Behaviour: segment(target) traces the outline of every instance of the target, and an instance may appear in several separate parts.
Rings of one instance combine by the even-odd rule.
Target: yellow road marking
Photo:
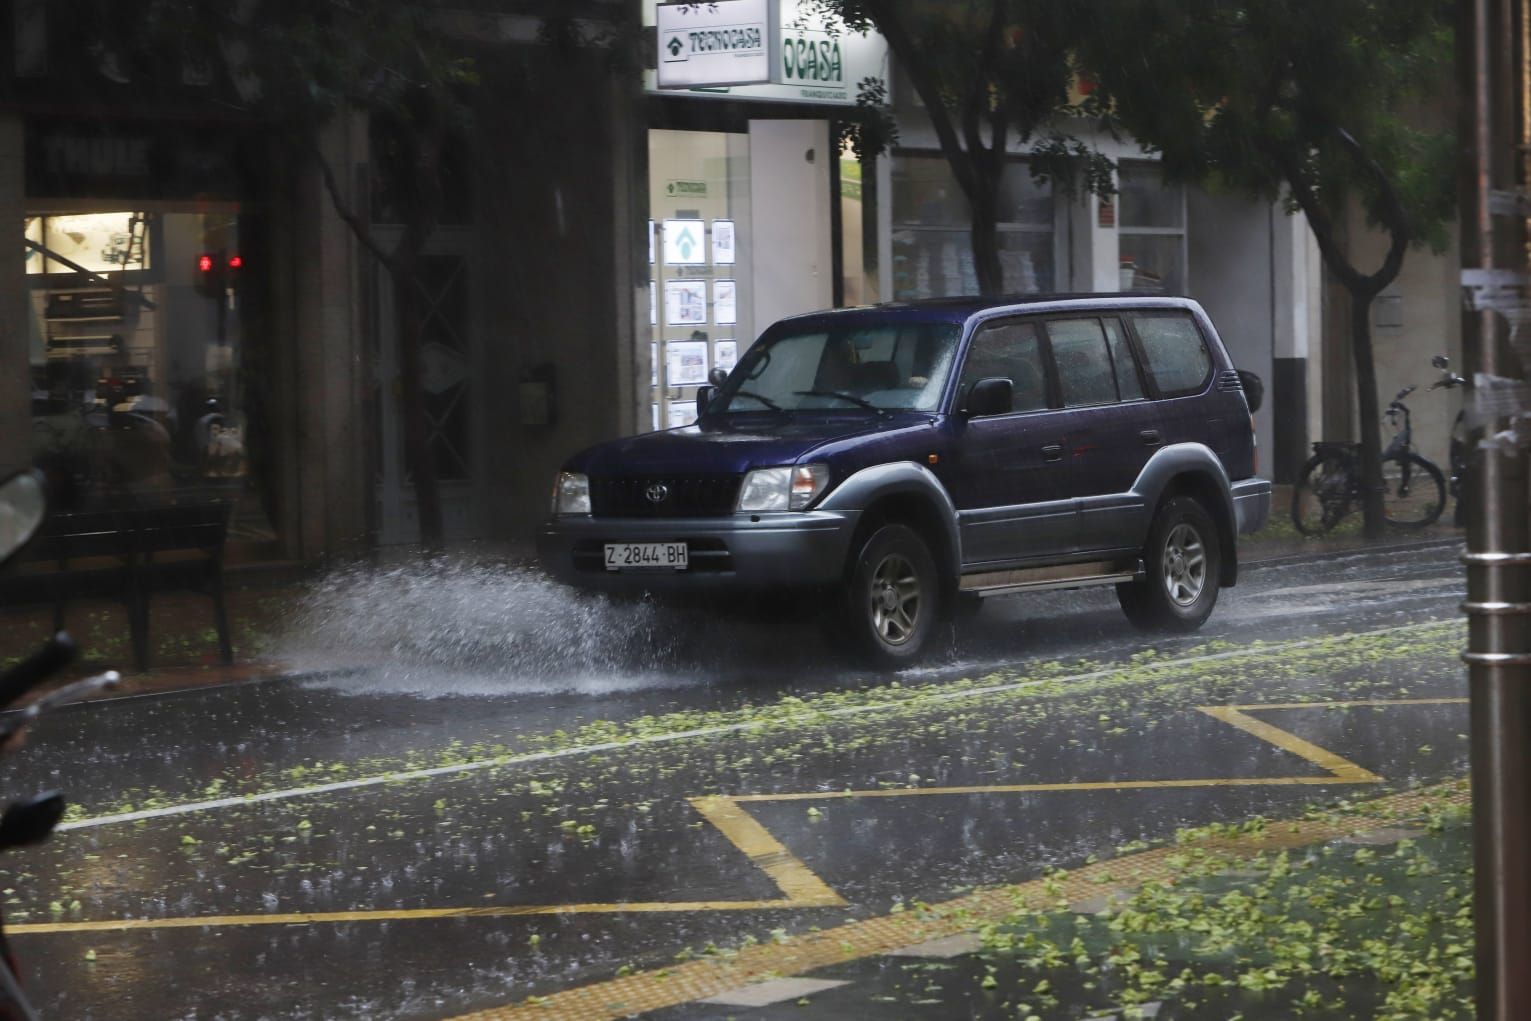
[[[1264,703],[1228,706],[1223,708],[1247,711],[1266,710],[1338,709],[1365,707],[1379,707],[1425,705],[1444,705],[1467,704],[1469,699],[1461,697],[1439,697],[1435,698],[1394,699],[1369,699],[1317,702]]]
[[[698,797],[689,800],[693,807],[758,868],[765,872],[785,895],[772,900],[584,903],[549,905],[476,906],[335,912],[234,915],[14,924],[6,929],[16,935],[155,929],[305,924],[608,913],[670,913],[768,910],[844,906],[846,902],[739,805],[748,802],[762,802],[950,795],[1351,784],[1382,783],[1382,777],[1291,733],[1247,715],[1250,711],[1465,703],[1467,699],[1442,698],[1303,703],[1274,703],[1198,708],[1205,713],[1327,770],[1327,775],[1294,777],[1143,780],[833,791]]]
[[[842,906],[847,903],[762,826],[730,798],[712,796],[691,799],[691,805],[775,882],[793,906]]]
[[[695,809],[779,887],[784,897],[772,900],[581,903],[573,904],[481,906],[329,912],[201,916],[105,921],[72,921],[10,924],[5,929],[12,935],[188,928],[473,918],[497,918],[546,915],[613,913],[669,913],[770,910],[844,906],[846,902],[768,832],[727,797],[703,797],[690,800]]]
[[[1251,734],[1330,772],[1335,778],[1352,783],[1380,783],[1383,778],[1342,757],[1275,726],[1250,716],[1241,709],[1230,707],[1205,707],[1197,707],[1202,712]]]
[[[1418,815],[1434,805],[1468,803],[1468,787],[1461,781],[1377,799],[1361,814],[1341,820],[1294,820],[1269,824],[1262,832],[1218,837],[1141,852],[1079,868],[1067,874],[974,892],[921,910],[881,916],[791,937],[785,943],[767,942],[745,947],[732,954],[618,977],[520,1002],[460,1016],[456,1021],[610,1021],[692,1002],[771,977],[796,975],[843,962],[862,959],[921,942],[971,932],[988,923],[1002,923],[1023,909],[1048,909],[1098,895],[1126,893],[1149,881],[1174,881],[1187,851],[1197,848],[1215,849],[1250,857],[1264,851],[1289,849],[1342,837]]]

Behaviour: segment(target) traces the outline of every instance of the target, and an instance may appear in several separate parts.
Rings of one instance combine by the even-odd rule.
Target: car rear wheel
[[[898,668],[915,662],[925,649],[939,609],[939,575],[927,544],[916,531],[902,524],[887,524],[876,529],[862,546],[851,567],[845,608],[848,624],[863,652],[877,665]]]
[[[1144,579],[1116,586],[1119,602],[1130,623],[1142,630],[1194,631],[1202,625],[1212,612],[1218,598],[1220,570],[1220,545],[1216,526],[1204,507],[1192,497],[1179,496],[1165,502],[1155,516],[1144,551],[1145,575]]]

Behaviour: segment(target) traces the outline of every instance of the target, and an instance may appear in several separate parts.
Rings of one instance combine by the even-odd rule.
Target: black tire
[[[1439,519],[1445,507],[1446,499],[1446,483],[1441,471],[1436,465],[1419,455],[1411,453],[1405,457],[1398,455],[1382,458],[1382,470],[1384,487],[1383,500],[1385,518],[1389,525],[1408,528],[1426,527]]]
[[[1291,518],[1296,529],[1303,535],[1315,536],[1327,533],[1350,512],[1356,491],[1353,459],[1340,451],[1327,450],[1315,454],[1304,464],[1292,494]]]
[[[1217,527],[1208,511],[1194,498],[1179,495],[1164,502],[1155,515],[1143,553],[1146,578],[1117,586],[1116,590],[1122,610],[1132,624],[1140,630],[1187,632],[1199,629],[1214,609],[1220,588],[1221,543]]]
[[[847,626],[866,657],[877,666],[898,668],[915,663],[924,651],[941,609],[940,581],[936,563],[925,541],[913,528],[900,524],[886,524],[876,529],[861,546],[849,567],[844,607]]]

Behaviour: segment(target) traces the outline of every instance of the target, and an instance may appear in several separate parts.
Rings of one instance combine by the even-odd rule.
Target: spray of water
[[[439,558],[386,568],[356,566],[333,571],[309,588],[296,610],[280,650],[281,658],[301,670],[338,671],[330,684],[424,694],[504,693],[508,691],[609,691],[665,684],[696,683],[677,670],[684,645],[698,623],[684,611],[662,608],[645,601],[616,601],[567,589],[528,569],[492,562]]]

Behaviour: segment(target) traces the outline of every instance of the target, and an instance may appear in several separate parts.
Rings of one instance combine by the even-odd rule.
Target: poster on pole
[[[730,373],[737,363],[737,342],[731,338],[715,341],[713,354],[714,366]]]
[[[684,402],[669,402],[668,407],[668,428],[678,428],[693,424],[696,420],[696,401],[686,401]]]
[[[705,221],[700,219],[665,219],[662,224],[664,264],[671,266],[683,266],[706,265]]]
[[[715,265],[734,265],[736,260],[735,247],[735,225],[732,219],[714,219],[712,230],[712,260]]]
[[[731,279],[721,279],[714,282],[713,289],[714,322],[719,325],[732,325],[737,323],[737,299],[736,282]]]
[[[665,280],[666,326],[707,325],[706,280]]]
[[[667,385],[671,387],[680,387],[704,384],[707,380],[707,343],[702,341],[669,342],[666,346],[667,367],[666,378]]]

